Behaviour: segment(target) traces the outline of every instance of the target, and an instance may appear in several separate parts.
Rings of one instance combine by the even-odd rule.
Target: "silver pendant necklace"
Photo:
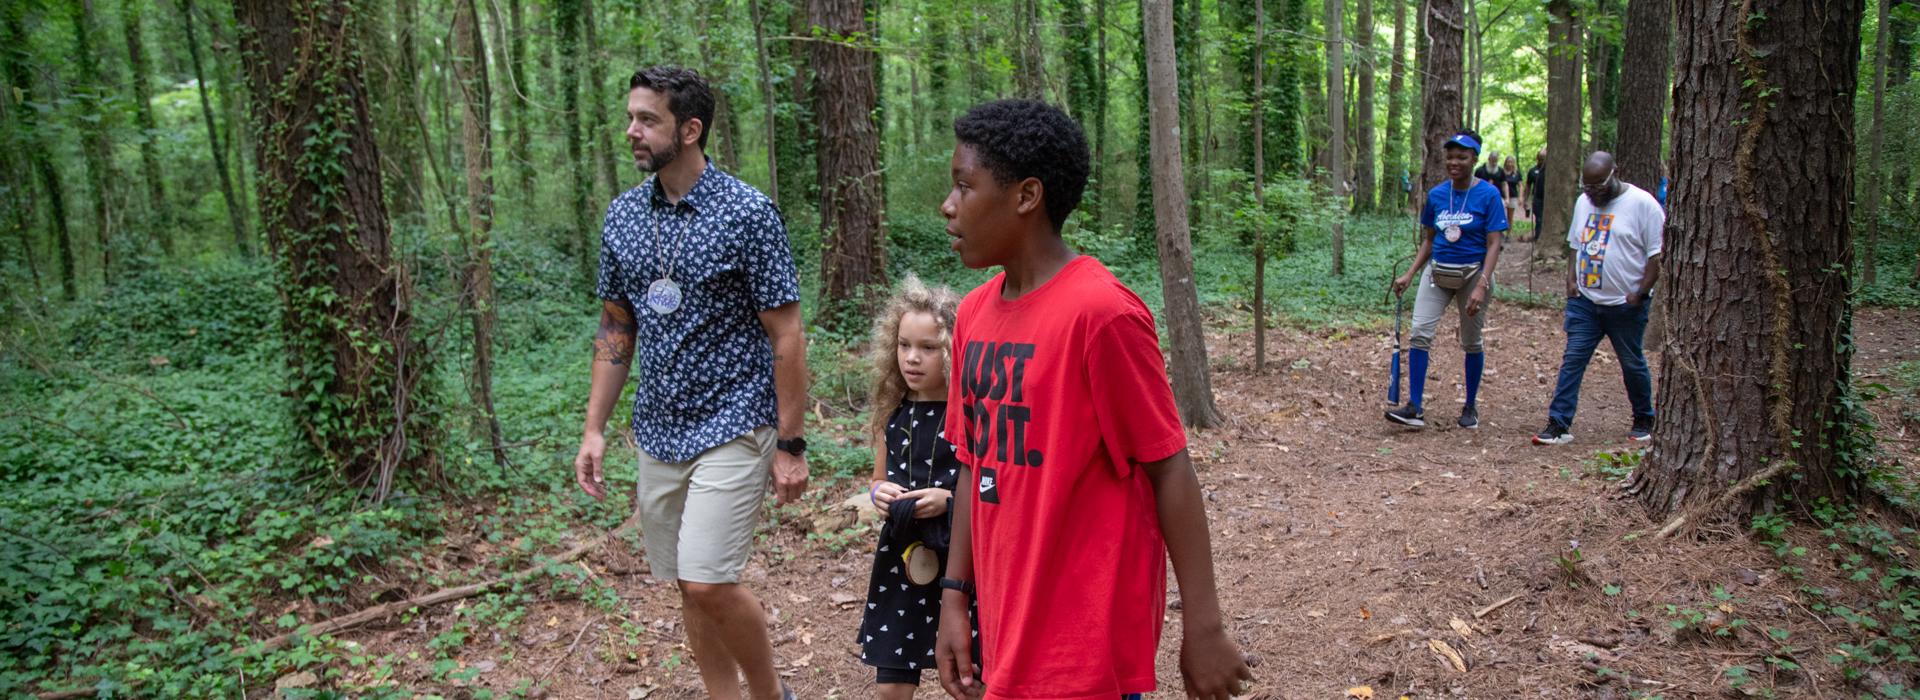
[[[679,309],[684,299],[683,293],[679,285],[674,281],[672,271],[690,230],[692,214],[689,214],[681,226],[679,234],[675,240],[672,255],[659,263],[664,274],[649,285],[645,297],[646,306],[657,314],[668,315]],[[660,212],[656,210],[652,214],[654,242],[661,255],[666,255],[666,248],[661,238]]]

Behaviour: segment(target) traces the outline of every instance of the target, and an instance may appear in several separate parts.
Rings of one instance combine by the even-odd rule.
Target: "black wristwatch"
[[[776,446],[777,449],[795,456],[803,456],[807,448],[807,443],[803,437],[796,437],[789,439],[776,439]]]
[[[938,585],[944,589],[959,591],[971,598],[975,597],[975,590],[972,581],[962,581],[952,578],[942,577],[938,579]]]

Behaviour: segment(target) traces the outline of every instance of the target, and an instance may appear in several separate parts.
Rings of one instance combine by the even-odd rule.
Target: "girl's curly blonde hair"
[[[951,340],[960,297],[944,286],[927,287],[916,275],[909,273],[898,286],[875,321],[872,334],[873,388],[870,400],[870,433],[878,438],[882,436],[893,407],[907,395],[907,388],[898,363],[897,346],[901,320],[908,313],[924,313],[933,317],[941,330],[944,340]],[[943,354],[939,369],[946,374],[951,366],[951,346]]]

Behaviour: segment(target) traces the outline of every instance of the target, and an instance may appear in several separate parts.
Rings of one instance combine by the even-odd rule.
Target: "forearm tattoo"
[[[631,307],[608,301],[604,306],[599,326],[593,341],[596,361],[604,361],[617,366],[630,364],[634,351],[637,326],[633,317]]]

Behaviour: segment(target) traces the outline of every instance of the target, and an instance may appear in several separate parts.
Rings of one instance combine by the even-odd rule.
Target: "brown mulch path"
[[[1460,353],[1444,323],[1428,387],[1429,420],[1448,427],[1408,432],[1381,419],[1390,335],[1378,332],[1277,330],[1270,338],[1269,373],[1251,373],[1251,338],[1243,332],[1212,337],[1217,399],[1230,424],[1194,435],[1191,450],[1207,495],[1217,574],[1231,635],[1258,657],[1256,697],[1342,699],[1350,687],[1370,686],[1379,698],[1548,698],[1711,697],[1730,693],[1724,671],[1742,664],[1783,697],[1852,698],[1888,680],[1920,684],[1920,671],[1848,682],[1825,657],[1855,635],[1843,621],[1811,611],[1801,586],[1824,586],[1846,601],[1857,589],[1812,565],[1805,581],[1789,580],[1769,549],[1747,539],[1743,526],[1715,525],[1674,540],[1630,539],[1629,534],[1657,526],[1609,480],[1585,467],[1596,451],[1625,449],[1630,417],[1612,351],[1604,346],[1588,373],[1573,445],[1532,447],[1527,438],[1542,425],[1562,346],[1558,310],[1500,304],[1490,312],[1488,365],[1477,432],[1451,428],[1460,400]],[[616,546],[586,560],[597,576],[614,584],[626,606],[625,621],[577,599],[533,603],[516,627],[474,633],[458,658],[486,670],[467,683],[435,685],[423,644],[450,624],[446,609],[349,637],[375,655],[422,651],[393,672],[404,684],[458,698],[484,687],[502,694],[534,678],[549,684],[539,695],[558,698],[700,697],[700,683],[687,657],[673,588],[649,578],[635,553]],[[871,697],[871,670],[859,664],[854,640],[871,539],[838,548],[806,533],[809,523],[859,485],[828,486],[807,506],[780,511],[760,544],[745,580],[774,614],[776,652],[789,683],[806,698]],[[1899,362],[1920,358],[1920,312],[1868,310],[1856,317],[1860,376],[1874,378]],[[1874,403],[1888,451],[1909,469],[1920,462],[1920,448],[1893,397]],[[1160,662],[1161,698],[1178,695],[1178,610],[1170,610]],[[1763,658],[1778,651],[1764,631],[1787,629],[1801,673],[1770,672]],[[1672,629],[1668,605],[1705,610],[1725,636]],[[1463,673],[1429,647],[1442,641],[1464,658]],[[1477,619],[1474,611],[1516,594],[1517,600]],[[943,697],[930,674],[918,697]]]

